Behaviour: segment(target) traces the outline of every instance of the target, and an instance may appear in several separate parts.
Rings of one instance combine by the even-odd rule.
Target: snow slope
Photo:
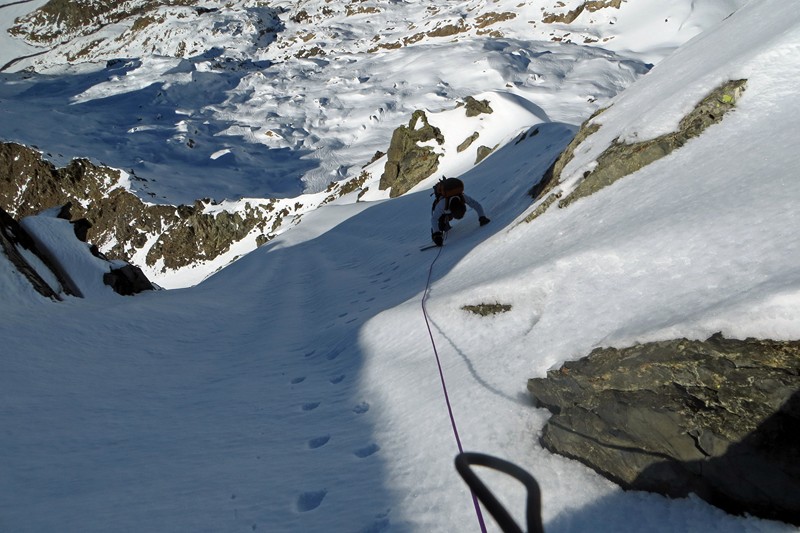
[[[11,531],[478,531],[470,496],[452,466],[455,445],[420,304],[430,266],[433,272],[428,311],[464,448],[513,460],[534,474],[543,488],[543,513],[546,531],[769,532],[797,530],[785,524],[726,514],[694,498],[671,500],[650,494],[623,491],[579,464],[542,450],[536,438],[549,413],[530,407],[524,382],[596,347],[683,336],[702,338],[712,333],[792,339],[800,337],[799,185],[793,174],[799,163],[792,141],[800,110],[792,96],[800,68],[800,15],[785,1],[765,0],[748,4],[716,28],[690,42],[620,95],[600,118],[603,126],[577,154],[566,175],[578,175],[613,137],[644,138],[668,129],[693,102],[727,76],[747,77],[749,86],[733,113],[676,152],[565,210],[553,209],[529,224],[516,224],[533,208],[524,194],[574,132],[574,123],[537,121],[538,133],[518,143],[516,134],[482,164],[462,175],[469,193],[484,205],[493,223],[479,229],[473,211],[455,226],[442,250],[417,251],[428,238],[429,197],[423,185],[401,198],[356,203],[351,196],[307,214],[304,222],[195,287],[126,297],[71,299],[59,305],[31,295],[8,272],[7,260],[0,254],[0,335],[4,341],[0,382],[0,529]],[[514,482],[488,477],[515,516],[522,517],[523,496]],[[495,301],[513,305],[511,312],[482,319],[462,311],[461,305]]]
[[[14,38],[6,31],[18,17],[26,15],[36,9],[46,4],[48,0],[31,0],[20,2],[16,1],[10,2],[4,2],[0,7],[0,14],[2,17],[2,22],[0,22],[0,44],[0,68],[19,58],[36,54],[42,51],[41,49]]]

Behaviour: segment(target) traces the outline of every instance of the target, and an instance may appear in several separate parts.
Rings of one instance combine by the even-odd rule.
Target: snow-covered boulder
[[[140,269],[123,261],[110,261],[98,251],[96,247],[87,243],[81,238],[90,224],[84,219],[78,219],[75,224],[69,221],[69,204],[63,207],[49,210],[39,215],[25,217],[19,223],[0,207],[0,239],[1,249],[18,272],[27,279],[38,293],[57,301],[63,300],[65,296],[85,297],[104,296],[110,294],[109,286],[116,294],[131,295],[155,288]]]
[[[4,255],[8,260],[8,269],[20,275],[15,277],[19,283],[15,284],[15,292],[19,293],[20,286],[26,284],[20,280],[25,279],[36,292],[45,297],[58,301],[62,299],[53,287],[57,282],[52,274],[49,276],[50,282],[41,275],[40,271],[51,271],[45,265],[42,257],[38,254],[34,243],[26,231],[0,206],[0,256]],[[3,297],[9,297],[7,293],[11,285],[7,285]],[[4,272],[6,278],[13,277]]]

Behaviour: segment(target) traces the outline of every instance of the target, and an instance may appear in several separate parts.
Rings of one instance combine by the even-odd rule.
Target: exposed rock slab
[[[0,206],[0,252],[4,253],[15,267],[31,284],[40,295],[59,301],[63,298],[47,283],[21,252],[20,248],[28,250],[39,258],[44,264],[45,260],[35,248],[35,244],[25,230],[4,210]]]
[[[709,94],[688,114],[681,120],[677,131],[643,142],[630,144],[615,142],[598,158],[596,168],[582,180],[571,194],[559,202],[559,207],[565,207],[575,200],[588,196],[664,157],[683,146],[691,139],[699,136],[709,127],[721,121],[727,112],[732,110],[746,87],[746,79],[728,81],[716,88]]]
[[[545,427],[540,442],[551,451],[579,460],[626,488],[653,491],[678,498],[692,493],[732,513],[745,513],[800,524],[800,440],[800,341],[743,340],[725,339],[718,333],[705,341],[678,340],[650,343],[623,349],[598,349],[579,361],[567,363],[544,378],[530,379],[527,387],[537,404],[555,413]]]
[[[533,187],[530,192],[535,201],[542,200],[540,206],[526,217],[524,221],[529,222],[538,217],[558,199],[558,207],[566,207],[578,199],[587,197],[602,189],[660,159],[685,145],[691,139],[699,136],[709,127],[721,121],[726,113],[733,109],[746,87],[747,79],[727,81],[713,90],[688,114],[680,121],[678,130],[644,142],[629,144],[615,141],[598,157],[596,167],[590,172],[586,172],[575,188],[566,197],[561,198],[563,192],[554,189],[563,182],[562,171],[573,158],[575,152],[582,143],[600,129],[600,125],[593,119],[606,109],[599,110],[582,124],[574,139],[556,161],[545,177],[537,183],[546,185]]]

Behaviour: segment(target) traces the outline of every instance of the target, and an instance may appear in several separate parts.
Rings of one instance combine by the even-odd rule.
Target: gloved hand
[[[489,223],[490,221],[491,220],[484,216],[481,216],[479,219],[480,226],[483,226]]]
[[[442,232],[434,232],[432,235],[432,239],[433,241],[436,245],[441,247],[443,244],[443,236]]]

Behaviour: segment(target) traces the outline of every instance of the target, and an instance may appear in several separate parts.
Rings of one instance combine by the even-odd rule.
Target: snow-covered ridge
[[[663,48],[684,41],[700,31],[711,19],[730,14],[743,4],[743,0],[723,0],[687,9],[680,5],[667,8],[650,0],[631,3],[620,0],[591,1],[581,0],[526,2],[503,0],[490,3],[474,0],[468,2],[442,1],[422,7],[416,3],[385,0],[353,0],[333,3],[321,0],[264,2],[252,0],[234,2],[215,0],[196,8],[184,1],[132,0],[112,4],[90,0],[81,0],[67,3],[50,2],[38,10],[18,20],[11,29],[12,33],[32,43],[60,45],[51,59],[38,58],[36,64],[43,66],[68,58],[72,61],[95,61],[118,57],[132,57],[169,50],[174,57],[190,57],[219,46],[227,57],[242,58],[245,52],[253,59],[264,57],[280,61],[296,58],[317,58],[344,53],[378,52],[426,43],[481,38],[523,38],[539,41],[573,42],[613,49],[634,48],[626,36],[634,28],[641,32],[659,32]],[[152,26],[160,28],[160,32],[142,32]],[[275,37],[278,41],[266,51],[267,46]],[[193,28],[191,35],[181,29]],[[653,17],[656,5],[660,13]]]
[[[265,47],[273,40],[280,23],[274,10],[266,7],[260,7],[261,2],[206,2],[203,7],[196,7],[187,2],[165,2],[149,0],[138,0],[119,3],[97,2],[72,2],[54,7],[52,2],[19,21],[8,31],[32,44],[51,47],[51,51],[35,60],[34,64],[40,68],[52,63],[105,61],[110,59],[159,55],[171,57],[191,57],[203,54],[211,54],[214,49],[225,50],[226,57],[243,59],[248,51]]]
[[[487,91],[505,90],[544,108],[551,120],[577,124],[643,73],[642,63],[655,63],[687,39],[733,12],[744,0],[718,0],[700,7],[670,6],[649,0],[583,11],[570,23],[541,21],[548,14],[567,12],[585,4],[580,1],[528,3],[506,0],[491,3],[442,1],[423,7],[419,3],[382,0],[336,3],[317,0],[303,2],[212,1],[198,8],[159,2],[126,2],[110,9],[115,22],[92,32],[94,25],[42,54],[15,62],[8,71],[30,68],[55,74],[71,61],[71,83],[51,102],[40,102],[44,109],[63,106],[64,98],[72,97],[74,122],[90,120],[97,109],[97,130],[108,132],[110,146],[94,141],[82,145],[76,123],[68,124],[71,142],[56,140],[68,133],[64,125],[44,124],[34,130],[11,127],[3,134],[7,139],[35,145],[68,158],[88,156],[158,181],[162,165],[148,156],[152,153],[169,153],[169,159],[185,163],[179,177],[196,191],[190,197],[164,181],[149,184],[149,192],[172,202],[190,202],[200,195],[216,198],[289,196],[322,190],[332,181],[356,177],[375,152],[387,148],[392,131],[418,109],[450,109],[457,100]],[[103,104],[115,98],[117,119],[110,123]],[[634,27],[652,37],[634,42],[624,38]],[[196,175],[208,173],[212,168],[214,177],[198,180]],[[111,61],[105,72],[88,73]],[[231,184],[227,187],[209,186],[209,182]],[[441,61],[457,54],[458,61]]]

